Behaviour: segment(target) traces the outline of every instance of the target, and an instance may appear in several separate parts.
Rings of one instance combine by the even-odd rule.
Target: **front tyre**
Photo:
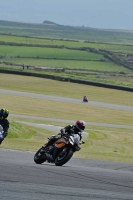
[[[34,162],[37,164],[41,164],[46,161],[45,152],[44,154],[44,149],[42,146],[36,153],[34,156]]]
[[[68,162],[73,155],[73,151],[71,149],[67,149],[69,150],[64,153],[66,154],[62,154],[62,152],[59,153],[55,160],[56,161],[54,161],[56,166],[61,166]]]

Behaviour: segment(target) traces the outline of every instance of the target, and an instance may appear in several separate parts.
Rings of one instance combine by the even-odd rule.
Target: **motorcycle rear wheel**
[[[34,162],[37,164],[41,164],[46,161],[46,159],[45,154],[41,152],[43,149],[43,147],[41,147],[36,153],[34,156]]]
[[[59,155],[55,158],[55,162],[54,160],[56,166],[61,166],[68,162],[72,156],[73,155],[73,151],[72,150],[68,150],[65,155],[61,156],[59,152]]]

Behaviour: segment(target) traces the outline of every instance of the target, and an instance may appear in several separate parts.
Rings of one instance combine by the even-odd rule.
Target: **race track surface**
[[[126,163],[116,163],[103,161],[80,159],[72,158],[68,163],[61,167],[58,167],[53,164],[45,163],[41,165],[35,164],[33,160],[34,153],[26,152],[15,151],[5,150],[0,149],[0,199],[3,200],[55,200],[89,200],[133,200],[133,165]]]

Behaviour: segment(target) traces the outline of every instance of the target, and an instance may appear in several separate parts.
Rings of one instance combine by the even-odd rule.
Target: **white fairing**
[[[72,136],[70,136],[71,141],[74,143],[74,137]]]
[[[0,139],[3,139],[4,137],[2,132],[0,132]]]
[[[4,133],[3,128],[0,124],[0,139],[3,139],[4,138],[3,133]]]
[[[80,142],[80,136],[77,134],[75,134],[73,135],[75,143],[79,144]]]
[[[0,124],[0,132],[3,132],[3,128]]]

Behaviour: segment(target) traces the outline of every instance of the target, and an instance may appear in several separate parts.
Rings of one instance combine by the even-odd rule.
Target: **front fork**
[[[68,150],[68,148],[64,147],[60,154],[61,155],[65,155],[65,154]]]
[[[60,151],[62,152],[60,154],[60,155],[64,155],[66,153],[67,149],[65,146],[65,149],[64,147],[62,151],[59,149],[61,148],[57,148],[55,145],[53,153],[53,158],[55,159],[57,155],[58,155]]]

